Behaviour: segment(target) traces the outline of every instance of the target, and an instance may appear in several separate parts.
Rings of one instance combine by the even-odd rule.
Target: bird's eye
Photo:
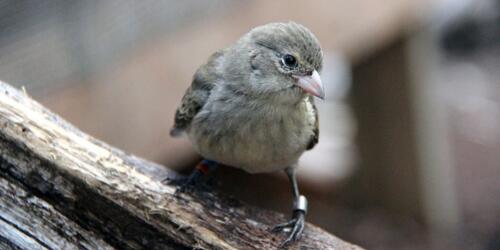
[[[288,67],[293,68],[297,66],[297,61],[295,57],[289,54],[287,54],[283,56],[282,61],[284,65]]]

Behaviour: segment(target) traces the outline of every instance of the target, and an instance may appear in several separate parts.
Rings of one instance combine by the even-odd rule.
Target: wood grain
[[[275,249],[284,239],[285,235],[271,233],[269,229],[275,224],[287,220],[284,215],[248,206],[216,192],[198,192],[191,195],[185,194],[178,198],[173,196],[176,187],[162,183],[162,179],[176,174],[160,165],[135,157],[103,143],[80,131],[30,98],[27,94],[19,91],[5,83],[0,83],[0,247],[8,249],[230,249]],[[302,239],[289,249],[361,249],[309,224]]]

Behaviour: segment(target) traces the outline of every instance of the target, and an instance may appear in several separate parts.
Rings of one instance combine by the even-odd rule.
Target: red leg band
[[[202,161],[203,162],[201,162],[196,166],[196,170],[197,168],[201,173],[206,174],[209,172],[210,168],[206,163]]]

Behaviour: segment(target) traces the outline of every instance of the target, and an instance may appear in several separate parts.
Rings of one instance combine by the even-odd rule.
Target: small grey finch
[[[299,157],[307,150],[311,149],[318,143],[318,116],[313,97],[324,98],[324,90],[319,74],[322,67],[322,51],[318,40],[305,26],[292,22],[286,23],[272,23],[257,27],[243,36],[232,46],[214,53],[196,72],[191,85],[187,90],[175,115],[175,124],[171,131],[172,136],[186,134],[196,150],[205,160],[201,162],[181,188],[181,192],[188,185],[194,185],[201,174],[211,171],[218,163],[242,169],[250,173],[263,173],[284,170],[291,181],[294,201],[292,221],[275,226],[274,231],[281,231],[286,228],[290,228],[291,232],[283,244],[288,244],[299,239],[303,231],[307,209],[307,199],[299,193],[296,177],[296,168]]]

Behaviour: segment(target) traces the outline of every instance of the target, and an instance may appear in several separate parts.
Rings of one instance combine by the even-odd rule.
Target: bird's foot
[[[178,186],[182,184],[188,180],[188,176],[177,175],[173,177],[169,176],[162,180],[162,183],[165,183],[171,185]]]
[[[280,249],[281,248],[285,247],[294,242],[300,239],[305,225],[305,216],[307,212],[308,203],[306,197],[301,195],[295,199],[292,220],[285,223],[280,224],[276,226],[272,229],[273,232],[290,231],[288,238],[280,245]]]
[[[179,197],[181,193],[190,193],[194,191],[196,187],[196,182],[195,178],[192,178],[192,176],[178,176],[174,178],[166,178],[163,182],[168,184],[171,185],[177,186],[175,192],[174,191],[174,196]]]
[[[174,196],[179,197],[183,193],[191,193],[197,190],[209,190],[210,188],[207,182],[203,181],[208,174],[217,168],[217,162],[208,160],[203,160],[197,165],[189,177],[184,177],[168,178],[164,180],[170,184],[178,186],[175,192],[174,191]]]
[[[305,225],[305,211],[297,210],[296,212],[295,210],[293,217],[290,221],[280,224],[276,225],[272,230],[274,232],[288,231],[291,230],[289,234],[287,239],[283,242],[281,243],[280,248],[283,248],[300,239],[301,236]]]
[[[184,181],[184,182],[179,184],[176,189],[174,193],[174,196],[179,197],[183,193],[191,193],[195,191],[197,187],[196,182],[189,181],[189,177],[188,180]]]

